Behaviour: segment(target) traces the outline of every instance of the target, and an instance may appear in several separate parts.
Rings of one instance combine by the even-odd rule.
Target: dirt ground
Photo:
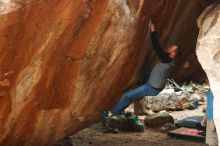
[[[164,133],[159,132],[159,130],[146,128],[144,132],[143,133],[135,132],[119,132],[118,134],[106,133],[107,134],[102,133],[100,128],[100,124],[96,124],[91,127],[83,130],[73,136],[71,136],[67,143],[63,145],[68,146],[120,146],[142,146],[140,145],[147,146],[206,146],[204,143],[200,142],[185,140],[174,138],[172,138],[168,136]],[[200,105],[197,109],[193,110],[189,110],[170,112],[171,115],[177,120],[192,116],[203,116],[202,110],[205,105]]]

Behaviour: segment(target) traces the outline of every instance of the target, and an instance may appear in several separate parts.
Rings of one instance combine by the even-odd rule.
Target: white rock
[[[197,53],[198,59],[206,73],[209,80],[210,86],[212,91],[214,95],[214,120],[216,125],[218,136],[219,141],[220,139],[220,88],[220,3],[218,0],[218,2],[208,7],[201,15],[198,20],[198,25],[200,29],[196,50],[197,48]]]

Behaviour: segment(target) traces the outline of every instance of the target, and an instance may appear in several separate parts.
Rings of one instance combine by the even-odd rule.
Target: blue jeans
[[[110,110],[113,115],[117,115],[119,114],[130,105],[131,102],[135,100],[139,100],[143,98],[145,97],[143,96],[155,96],[162,90],[156,89],[152,87],[147,83],[134,89],[132,89],[123,94],[123,95],[119,102]]]

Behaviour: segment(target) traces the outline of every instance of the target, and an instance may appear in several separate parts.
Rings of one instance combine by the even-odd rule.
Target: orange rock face
[[[177,42],[182,46],[181,50],[183,53],[182,62],[184,65],[182,71],[175,74],[177,78],[185,79],[191,77],[201,77],[196,73],[200,68],[195,61],[189,61],[194,58],[193,52],[195,45],[197,33],[196,26],[196,19],[200,12],[209,3],[203,0],[184,1],[180,0],[134,0],[66,0],[0,0],[0,107],[0,145],[7,146],[43,146],[51,145],[55,143],[66,136],[74,133],[98,120],[98,111],[101,109],[108,109],[117,101],[124,91],[138,79],[141,70],[143,66],[151,68],[157,60],[152,50],[149,39],[149,34],[147,26],[150,16],[151,16],[157,27],[162,47],[165,47],[171,43]],[[185,63],[186,59],[190,60]]]

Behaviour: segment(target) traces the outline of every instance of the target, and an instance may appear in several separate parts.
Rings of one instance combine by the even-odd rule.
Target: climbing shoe
[[[100,114],[102,118],[108,117],[108,113],[110,112],[107,111],[100,111]]]
[[[129,117],[128,120],[129,121],[133,131],[138,132],[143,132],[144,130],[144,124],[140,122],[138,116],[131,116],[133,117]]]

